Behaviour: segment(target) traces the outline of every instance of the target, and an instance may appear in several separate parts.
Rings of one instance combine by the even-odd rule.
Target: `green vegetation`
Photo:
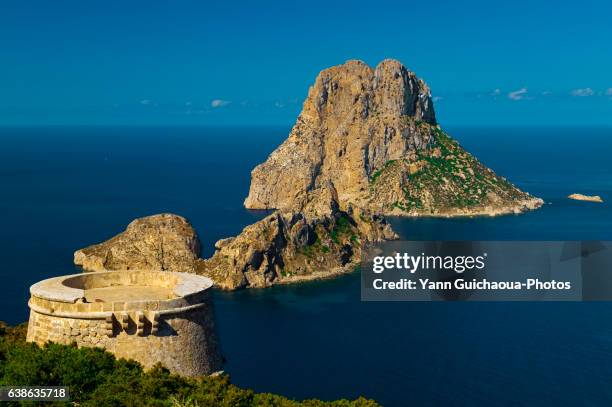
[[[318,252],[322,251],[322,245],[318,235],[315,241],[315,242],[310,245],[304,246],[301,250],[302,254],[303,254],[310,259],[312,259],[314,255]]]
[[[374,184],[381,174],[391,166],[396,163],[397,160],[389,160],[384,164],[383,168],[380,169],[373,173],[370,179],[370,184]]]
[[[403,122],[406,126],[411,126],[409,125],[414,124],[417,128],[422,126],[426,126],[429,125],[426,121],[419,119],[415,119],[415,116],[403,115],[401,118]]]
[[[352,226],[349,219],[346,215],[342,215],[336,222],[335,226],[330,233],[331,238],[334,243],[339,244],[340,242],[340,237],[351,234],[352,230]]]
[[[169,373],[167,369],[157,366],[145,372],[140,365],[133,361],[117,360],[111,354],[99,349],[50,344],[40,347],[34,344],[25,343],[25,326],[9,328],[0,323],[0,386],[38,385],[59,386],[69,386],[72,402],[68,403],[56,403],[51,405],[61,406],[65,405],[94,406],[98,407],[117,406],[218,407],[247,407],[251,406],[284,407],[302,406],[307,407],[325,406],[342,407],[368,407],[379,406],[373,401],[362,398],[353,401],[343,400],[325,402],[317,400],[295,401],[276,395],[241,389],[231,384],[227,376],[192,378],[184,378]],[[23,403],[23,405],[49,405],[52,403]]]
[[[359,237],[356,233],[352,221],[347,215],[343,214],[336,221],[333,225],[330,230],[328,226],[318,225],[316,231],[317,238],[314,243],[305,246],[299,249],[300,253],[310,259],[314,259],[320,253],[326,254],[331,252],[334,245],[339,245],[345,242],[345,238],[349,240],[353,243],[358,243]],[[319,237],[319,236],[323,237],[323,242]]]
[[[474,157],[461,148],[458,143],[436,126],[417,120],[415,124],[419,127],[420,132],[428,132],[434,138],[430,146],[417,152],[415,160],[390,161],[381,169],[372,175],[370,184],[372,193],[376,195],[379,185],[387,185],[388,177],[392,177],[392,182],[403,182],[403,197],[397,201],[393,202],[391,206],[406,212],[417,213],[438,213],[454,209],[479,207],[490,203],[489,193],[494,193],[503,200],[522,198],[521,192],[503,178],[499,177],[483,165]],[[394,164],[401,165],[400,171],[390,172],[386,171]],[[396,174],[408,176],[404,180],[396,179]],[[385,182],[375,183],[385,176]]]
[[[421,191],[425,189],[438,191],[433,195],[432,210],[451,206],[457,208],[462,208],[482,205],[486,199],[486,194],[489,189],[487,183],[482,181],[475,175],[486,169],[470,155],[459,148],[458,144],[442,131],[436,128],[432,128],[436,141],[434,149],[421,152],[418,158],[425,163],[418,172],[412,175],[410,184],[411,188],[404,188],[405,200],[404,206],[409,210],[423,210],[424,206],[421,197]],[[440,188],[441,184],[445,188]]]

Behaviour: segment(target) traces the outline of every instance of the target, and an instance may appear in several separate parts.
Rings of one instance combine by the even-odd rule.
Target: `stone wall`
[[[66,296],[66,284],[74,286],[70,281],[75,276],[46,280],[32,287],[32,296],[29,303],[31,309],[28,329],[27,340],[42,345],[49,341],[64,344],[74,343],[78,346],[93,346],[103,348],[120,358],[135,359],[148,369],[158,362],[176,373],[188,376],[210,374],[221,369],[222,359],[216,333],[212,300],[208,289],[191,292],[182,285],[184,296],[168,300],[129,301],[123,302],[83,302],[85,296],[75,290],[85,292],[79,288],[68,287],[69,293],[74,294],[74,302],[67,301],[70,296]],[[163,273],[162,277],[149,274],[143,275],[148,278],[160,277],[160,283],[167,283],[179,273]],[[117,281],[117,276],[103,276],[104,281]],[[178,285],[185,282],[179,279],[174,282]],[[189,279],[203,277],[190,275]],[[58,287],[55,297],[53,287]],[[91,279],[92,273],[85,278]],[[129,274],[133,272],[117,272]]]

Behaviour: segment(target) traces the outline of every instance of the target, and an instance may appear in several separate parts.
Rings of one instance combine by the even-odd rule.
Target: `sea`
[[[234,384],[260,392],[278,393],[294,399],[317,398],[327,400],[365,396],[387,406],[534,406],[612,406],[612,304],[607,302],[361,302],[359,271],[336,279],[288,286],[232,292],[215,292],[215,312],[227,372]],[[286,138],[290,127],[126,127],[2,127],[0,136],[0,319],[12,324],[28,321],[28,286],[44,278],[80,272],[73,264],[73,251],[120,233],[132,219],[165,211],[188,217],[200,235],[204,257],[212,255],[215,240],[236,235],[247,225],[267,215],[265,211],[248,211],[243,208],[252,169]],[[489,218],[439,219],[390,219],[396,231],[407,240],[612,240],[612,127],[453,127],[446,129],[460,144],[499,174],[546,202],[541,209],[526,214]],[[602,195],[603,204],[569,200],[565,197],[574,192]]]

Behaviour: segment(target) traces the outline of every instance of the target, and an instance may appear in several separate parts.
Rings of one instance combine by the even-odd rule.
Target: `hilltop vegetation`
[[[379,205],[380,211],[391,215],[427,216],[495,215],[510,212],[518,213],[539,206],[542,201],[523,192],[485,166],[437,126],[421,122],[416,124],[416,130],[422,138],[428,140],[427,147],[416,151],[401,159],[388,161],[371,176],[369,189],[373,205]],[[413,120],[405,118],[406,125],[410,126]]]
[[[146,372],[137,362],[118,359],[101,349],[85,348],[55,344],[48,344],[42,347],[25,342],[26,324],[12,328],[0,323],[0,386],[37,385],[70,386],[71,403],[56,403],[52,405],[72,405],[101,407],[110,406],[121,406],[216,407],[220,406],[235,407],[263,406],[276,407],[316,407],[320,406],[341,407],[373,407],[379,405],[373,401],[362,398],[353,401],[343,400],[328,402],[317,400],[294,401],[281,396],[239,388],[231,384],[228,375],[197,378],[185,378],[170,374],[168,370],[159,365]],[[25,405],[38,405],[35,403],[21,403]]]

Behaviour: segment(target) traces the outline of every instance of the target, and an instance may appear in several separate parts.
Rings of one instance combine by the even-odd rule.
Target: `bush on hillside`
[[[0,386],[32,386],[36,385],[69,386],[71,403],[58,403],[54,405],[71,405],[103,407],[110,406],[225,407],[247,407],[252,406],[275,407],[317,407],[321,406],[340,407],[373,407],[379,405],[373,401],[362,398],[353,401],[345,400],[326,402],[316,400],[294,401],[274,394],[257,393],[234,386],[226,375],[196,378],[186,378],[174,375],[160,365],[146,371],[136,361],[118,360],[111,354],[101,349],[76,347],[49,343],[43,347],[25,342],[26,325],[11,328],[0,322]],[[23,405],[36,405],[36,403],[23,403]]]

